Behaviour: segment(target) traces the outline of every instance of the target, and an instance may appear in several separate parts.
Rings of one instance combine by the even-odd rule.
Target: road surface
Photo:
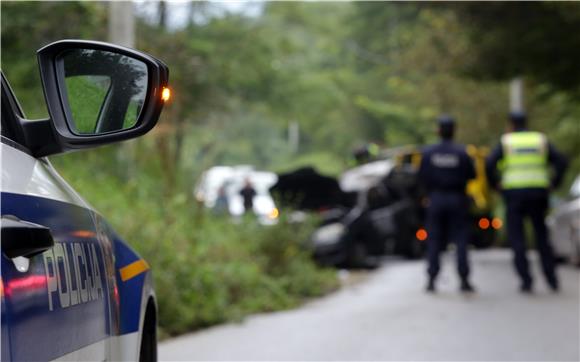
[[[556,294],[549,292],[540,274],[537,259],[534,263],[536,277],[535,294],[531,296],[522,295],[517,291],[518,283],[511,266],[509,252],[493,250],[482,252],[472,253],[473,283],[479,291],[471,297],[458,294],[458,284],[451,254],[446,257],[437,295],[430,295],[423,293],[425,265],[421,262],[389,261],[363,281],[324,298],[311,302],[296,310],[252,316],[241,323],[220,326],[160,343],[159,360],[438,360],[461,361],[580,361],[580,333],[579,270],[571,267],[559,268],[563,292]]]

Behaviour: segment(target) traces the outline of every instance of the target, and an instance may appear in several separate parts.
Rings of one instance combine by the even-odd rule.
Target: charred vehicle
[[[315,257],[321,264],[350,267],[375,267],[375,257],[389,253],[399,253],[411,257],[419,256],[422,252],[422,245],[415,237],[416,230],[420,222],[422,213],[414,172],[408,167],[396,168],[393,159],[372,162],[352,169],[344,173],[339,180],[331,177],[321,175],[311,168],[306,168],[278,176],[278,183],[270,190],[278,199],[280,205],[303,211],[316,212],[321,220],[320,226],[313,234],[310,242]]]
[[[383,159],[367,163],[348,170],[338,179],[320,175],[312,169],[303,169],[279,176],[278,182],[271,190],[280,200],[280,205],[318,212],[321,219],[320,227],[312,234],[311,244],[315,258],[323,264],[348,267],[372,267],[376,265],[376,256],[388,254],[396,254],[411,258],[417,258],[423,255],[428,232],[424,227],[425,209],[427,200],[419,182],[417,174],[421,158],[420,148],[415,147],[406,147],[389,150],[383,153]],[[470,212],[472,221],[471,240],[476,247],[483,247],[493,244],[496,229],[501,227],[501,220],[491,217],[492,203],[484,172],[485,150],[469,147],[468,152],[474,161],[478,176],[467,185],[467,192],[472,200]]]

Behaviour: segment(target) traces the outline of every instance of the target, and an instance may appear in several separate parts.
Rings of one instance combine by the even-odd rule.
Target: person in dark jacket
[[[447,115],[438,117],[438,129],[441,139],[440,143],[427,147],[423,153],[419,173],[419,179],[427,193],[429,201],[427,212],[426,226],[428,235],[427,241],[428,279],[427,292],[434,292],[436,288],[435,284],[440,268],[440,249],[443,242],[442,238],[445,229],[451,241],[455,242],[457,247],[457,263],[458,273],[461,279],[460,290],[464,292],[470,292],[475,291],[469,281],[468,240],[469,236],[468,221],[468,213],[469,201],[466,195],[466,185],[469,179],[475,178],[474,166],[463,145],[454,143],[455,122],[453,118]]]
[[[253,205],[254,198],[257,194],[257,193],[251,182],[249,178],[246,178],[244,183],[244,187],[240,190],[240,196],[241,194],[243,200],[244,212],[249,212],[253,211]]]
[[[508,239],[513,251],[515,268],[521,280],[520,290],[525,293],[532,293],[533,281],[529,269],[529,264],[526,254],[526,244],[523,223],[525,217],[529,217],[533,225],[536,244],[540,256],[543,272],[549,287],[554,291],[558,291],[559,284],[556,272],[553,251],[549,241],[545,218],[548,208],[549,191],[559,186],[567,166],[567,161],[547,139],[545,135],[539,132],[534,132],[527,129],[527,116],[523,113],[510,113],[511,131],[503,135],[499,144],[494,148],[486,161],[486,172],[490,185],[502,193],[506,206],[506,215]],[[554,171],[553,176],[549,173],[552,165]]]

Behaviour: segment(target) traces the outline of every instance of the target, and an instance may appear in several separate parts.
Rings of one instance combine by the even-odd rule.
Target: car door
[[[112,321],[115,283],[111,242],[97,224],[94,212],[61,178],[46,159],[36,159],[16,140],[4,135],[4,129],[18,127],[13,121],[18,116],[22,117],[14,102],[7,102],[5,96],[12,96],[7,85],[3,80],[2,124],[3,130],[1,149],[2,172],[1,177],[2,252],[1,258],[2,290],[2,360],[36,361],[57,359],[76,360],[106,360]],[[26,242],[28,248],[49,245],[31,257],[15,256]],[[40,234],[39,229],[49,231]]]

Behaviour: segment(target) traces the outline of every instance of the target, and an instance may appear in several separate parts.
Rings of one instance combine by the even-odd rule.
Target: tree
[[[476,81],[461,76],[458,71],[463,63],[470,42],[463,32],[463,26],[453,11],[422,6],[412,3],[361,3],[356,4],[351,46],[357,56],[357,66],[360,76],[356,103],[362,113],[363,121],[373,126],[375,134],[381,132],[389,145],[396,145],[412,143],[421,144],[435,140],[435,117],[441,113],[449,113],[457,117],[459,124],[459,139],[464,142],[479,144],[488,144],[496,137],[491,131],[499,133],[503,127],[503,115],[507,106],[507,94],[501,83]]]
[[[445,7],[456,12],[470,35],[472,54],[464,69],[470,74],[480,79],[492,79],[505,80],[518,75],[524,75],[541,82],[550,84],[553,88],[572,92],[576,97],[580,96],[580,38],[577,34],[580,27],[580,4],[576,2],[505,2],[436,4],[435,7]]]
[[[28,117],[33,118],[40,118],[47,117],[47,113],[43,103],[38,101],[44,99],[39,76],[35,52],[43,46],[55,41],[63,39],[83,39],[106,40],[107,36],[106,28],[106,7],[101,4],[88,2],[1,2],[1,17],[2,69],[18,92],[17,95]]]

